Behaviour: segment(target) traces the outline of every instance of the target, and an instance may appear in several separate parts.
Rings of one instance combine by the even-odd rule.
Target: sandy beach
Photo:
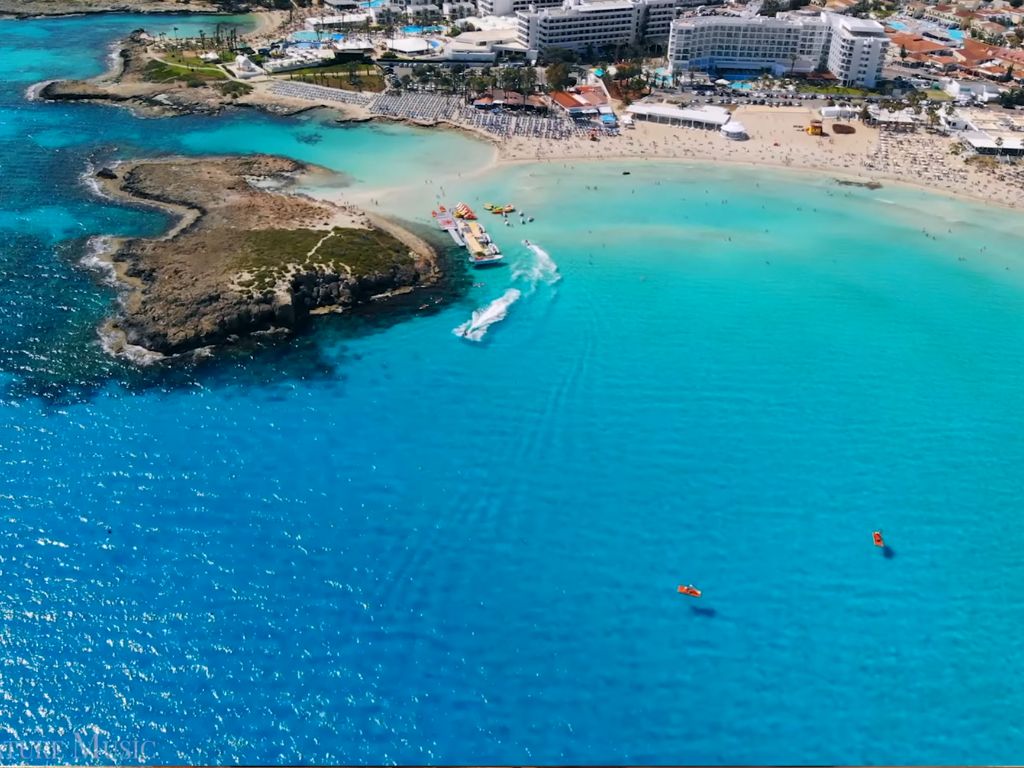
[[[809,108],[740,107],[733,115],[747,127],[750,138],[744,141],[731,141],[714,132],[644,122],[616,137],[608,137],[596,142],[581,137],[545,142],[516,136],[498,142],[498,163],[595,160],[685,161],[755,165],[804,170],[860,182],[893,182],[1016,208],[1024,207],[1024,185],[1010,172],[995,171],[965,163],[964,158],[950,153],[951,140],[946,137],[927,133],[893,134],[855,121],[853,134],[837,134],[829,130],[834,121],[825,121],[825,136],[815,138],[802,130],[813,116]]]

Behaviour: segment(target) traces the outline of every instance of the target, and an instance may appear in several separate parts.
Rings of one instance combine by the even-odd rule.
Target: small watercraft
[[[884,540],[881,531],[874,531],[872,535],[874,545],[878,547],[885,547]]]
[[[681,594],[698,598],[702,596],[702,591],[696,588],[691,585],[679,585],[677,588],[677,592]]]
[[[530,247],[531,244],[529,240],[528,239],[524,239],[523,243],[526,247]]]

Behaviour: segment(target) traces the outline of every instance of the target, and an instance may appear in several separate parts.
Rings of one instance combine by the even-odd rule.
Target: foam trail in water
[[[512,273],[513,279],[525,281],[531,293],[540,283],[553,285],[561,279],[557,265],[548,252],[534,243],[524,239],[523,244],[529,249],[534,256],[533,260],[529,262],[516,264]]]
[[[510,287],[502,296],[480,309],[474,310],[471,319],[452,330],[454,334],[468,340],[480,342],[486,334],[490,326],[502,320],[506,317],[509,307],[521,297],[521,291]]]

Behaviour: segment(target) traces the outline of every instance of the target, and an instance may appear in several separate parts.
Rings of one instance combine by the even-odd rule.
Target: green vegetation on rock
[[[239,81],[231,80],[222,83],[218,83],[216,87],[223,95],[234,98],[247,95],[253,91],[253,86]]]
[[[161,83],[179,81],[183,81],[191,85],[199,85],[210,81],[227,79],[227,75],[219,70],[209,68],[195,69],[154,59],[148,62],[143,69],[143,78],[150,82]]]
[[[413,267],[413,260],[406,245],[384,231],[373,229],[335,228],[330,231],[305,229],[285,230],[275,229],[246,231],[240,241],[240,250],[235,259],[236,269],[249,273],[253,278],[242,285],[261,290],[270,289],[290,271],[290,267],[309,268],[321,264],[329,271],[350,275],[355,278],[368,275],[389,273],[397,269]]]

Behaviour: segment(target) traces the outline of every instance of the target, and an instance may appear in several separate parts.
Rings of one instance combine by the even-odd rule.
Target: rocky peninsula
[[[54,101],[85,101],[110,103],[129,107],[142,117],[164,117],[182,114],[215,114],[228,107],[239,106],[261,109],[268,112],[286,115],[308,110],[310,105],[274,98],[268,91],[269,82],[250,84],[231,78],[217,64],[208,64],[160,46],[156,40],[141,29],[132,33],[121,46],[112,69],[94,78],[83,80],[54,80],[37,87],[38,98]]]
[[[245,13],[253,6],[260,4],[260,0],[249,2],[237,2],[233,0],[0,0],[0,14],[20,18],[43,16],[62,16],[78,14],[107,13],[120,12],[129,13]]]
[[[105,239],[99,258],[111,265],[121,288],[119,313],[102,329],[107,348],[113,353],[173,355],[232,342],[259,331],[298,329],[320,312],[343,312],[364,302],[383,301],[439,279],[437,254],[428,244],[395,223],[359,211],[285,191],[307,167],[288,159],[266,156],[197,159],[174,158],[133,162],[97,173],[99,189],[120,202],[157,207],[171,215],[175,223],[162,238]]]

